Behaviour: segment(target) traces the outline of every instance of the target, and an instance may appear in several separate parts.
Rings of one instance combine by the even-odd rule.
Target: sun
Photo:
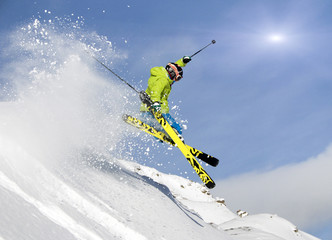
[[[270,42],[279,43],[283,42],[285,39],[285,37],[283,35],[279,34],[270,34],[267,38]]]

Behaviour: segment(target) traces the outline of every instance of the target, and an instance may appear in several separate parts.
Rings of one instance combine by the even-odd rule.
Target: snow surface
[[[164,174],[152,168],[146,167],[133,162],[123,161],[106,162],[98,163],[67,166],[61,173],[47,169],[33,156],[16,143],[0,138],[1,155],[1,163],[0,182],[2,219],[0,223],[0,230],[2,239],[203,239],[207,236],[212,239],[316,239],[297,230],[295,226],[287,221],[274,215],[262,214],[241,218],[227,209],[222,200],[213,198],[205,187],[200,184],[178,176]]]
[[[274,215],[267,214],[239,216],[228,209],[223,199],[213,197],[201,183],[196,183],[184,178],[159,172],[155,169],[136,163],[134,155],[133,161],[120,160],[115,156],[119,147],[130,153],[135,147],[130,140],[118,145],[130,133],[135,133],[135,129],[125,126],[121,119],[122,109],[127,106],[129,97],[123,87],[109,81],[109,77],[101,76],[100,71],[82,49],[82,41],[94,41],[90,49],[101,49],[110,58],[115,60],[121,57],[112,50],[106,38],[87,33],[79,34],[79,41],[71,34],[57,32],[58,28],[53,28],[49,20],[44,24],[39,20],[34,20],[27,27],[23,27],[11,35],[11,45],[7,47],[8,56],[13,56],[1,73],[11,86],[5,91],[8,95],[6,101],[0,104],[0,240],[90,239],[94,240],[109,239],[161,239],[219,240],[258,239],[281,240],[313,240],[317,238],[298,230],[296,226],[286,220]]]
[[[301,239],[311,240],[315,238],[297,230],[296,226],[277,216],[268,214],[254,215],[241,218],[227,209],[222,200],[213,198],[205,187],[200,184],[181,177],[162,173],[154,169],[131,162],[118,160],[111,162],[105,161],[101,163],[73,165],[69,165],[60,172],[48,169],[19,145],[6,139],[0,138],[1,155],[1,163],[0,182],[2,219],[0,223],[1,238],[6,239],[203,239],[207,236],[211,239]]]

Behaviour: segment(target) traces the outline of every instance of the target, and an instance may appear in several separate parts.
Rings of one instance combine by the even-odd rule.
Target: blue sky
[[[180,108],[175,115],[187,121],[188,129],[184,134],[187,143],[205,151],[221,159],[221,166],[215,169],[207,168],[213,178],[221,181],[225,179],[250,172],[264,173],[289,164],[299,164],[323,152],[332,142],[332,96],[332,71],[330,65],[332,54],[331,45],[332,23],[331,14],[332,2],[327,0],[281,1],[252,0],[228,1],[215,0],[211,1],[135,1],[131,0],[115,1],[102,0],[96,1],[77,0],[37,1],[1,0],[0,5],[0,41],[10,31],[21,24],[39,16],[45,16],[45,10],[51,11],[51,17],[78,16],[84,16],[84,29],[106,36],[112,42],[115,49],[128,57],[116,65],[118,73],[139,89],[145,88],[149,70],[152,66],[163,66],[169,61],[175,61],[185,55],[190,55],[214,39],[218,42],[196,55],[184,70],[184,79],[174,85],[170,98],[172,103]],[[185,161],[177,166],[185,171],[191,170]],[[319,230],[316,234],[331,234]]]

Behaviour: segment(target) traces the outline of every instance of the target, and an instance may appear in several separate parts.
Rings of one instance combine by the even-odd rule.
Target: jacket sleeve
[[[183,58],[180,59],[175,62],[175,63],[179,65],[181,67],[185,67],[186,65],[187,64],[183,62]]]

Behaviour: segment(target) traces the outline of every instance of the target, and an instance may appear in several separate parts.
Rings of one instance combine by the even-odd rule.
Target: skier
[[[164,117],[173,128],[180,134],[182,134],[182,126],[178,123],[175,120],[169,113],[168,98],[172,88],[173,84],[183,78],[183,72],[182,67],[185,67],[187,63],[191,61],[191,57],[185,55],[184,57],[175,62],[176,63],[171,62],[167,64],[165,68],[161,66],[159,67],[153,67],[150,71],[151,75],[148,81],[148,86],[145,92],[149,95],[153,103],[152,106],[155,111],[160,111]],[[142,121],[159,130],[164,131],[160,125],[155,119],[152,113],[151,113],[146,105],[142,103],[141,108],[140,107]]]

